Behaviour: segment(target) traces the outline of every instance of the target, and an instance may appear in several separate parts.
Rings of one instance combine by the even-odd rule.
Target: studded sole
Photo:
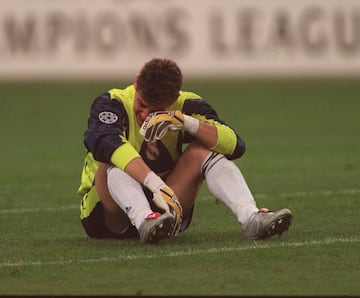
[[[281,236],[282,233],[288,230],[290,225],[291,225],[292,215],[290,214],[285,214],[281,216],[272,221],[269,225],[269,227],[257,238],[263,240],[271,237],[275,235],[277,235]]]
[[[150,231],[149,232],[149,238],[145,241],[143,242],[150,243],[156,243],[165,238],[168,238],[169,236],[170,231],[172,230],[173,222],[172,218],[167,218],[158,225],[154,225]]]

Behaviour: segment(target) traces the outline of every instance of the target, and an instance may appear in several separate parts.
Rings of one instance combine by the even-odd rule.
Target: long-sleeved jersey
[[[194,141],[195,137],[181,130],[167,132],[163,139],[154,143],[146,143],[140,132],[140,127],[136,120],[134,109],[135,87],[131,85],[124,89],[112,89],[95,99],[92,105],[88,122],[88,127],[84,135],[84,143],[87,149],[81,180],[81,184],[78,190],[79,195],[84,195],[92,186],[99,162],[111,163],[123,170],[130,161],[140,156],[153,171],[163,177],[172,170],[183,149],[183,145]],[[229,159],[237,159],[245,153],[245,144],[232,128],[219,118],[215,110],[197,94],[190,92],[180,91],[179,98],[168,110],[179,110],[185,114],[215,125],[218,137],[218,142],[211,150],[223,154]]]

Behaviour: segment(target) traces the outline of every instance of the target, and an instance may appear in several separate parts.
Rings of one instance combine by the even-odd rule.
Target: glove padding
[[[179,111],[157,111],[159,112],[150,113],[142,125],[140,130],[140,134],[143,135],[146,142],[154,142],[158,140],[162,139],[168,130],[178,130],[182,129],[184,122],[184,115]]]
[[[170,232],[170,236],[175,236],[178,234],[181,227],[182,221],[182,208],[180,203],[178,199],[172,189],[168,187],[163,187],[153,194],[153,201],[160,209],[164,210],[165,213],[169,213],[174,217],[175,221],[175,223],[171,233]]]

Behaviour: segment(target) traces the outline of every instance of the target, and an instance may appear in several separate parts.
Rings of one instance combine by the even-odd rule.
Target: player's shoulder
[[[180,93],[179,100],[182,101],[188,100],[191,99],[202,99],[201,96],[194,92],[186,91],[181,90]]]
[[[135,91],[134,85],[130,85],[123,89],[115,88],[109,90],[108,93],[109,93],[111,98],[124,103],[133,101],[134,97]]]
[[[123,89],[114,88],[107,91],[100,96],[96,98],[92,106],[93,111],[103,112],[104,110],[109,111],[115,112],[116,111],[122,114],[125,114],[132,110],[133,99],[134,93],[134,89],[133,84]]]

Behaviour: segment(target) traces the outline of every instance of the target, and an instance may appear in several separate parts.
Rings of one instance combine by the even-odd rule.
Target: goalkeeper
[[[229,207],[241,225],[243,239],[265,239],[275,235],[280,235],[289,228],[292,216],[290,210],[284,209],[274,212],[265,208],[257,208],[256,203],[240,171],[232,161],[242,156],[245,150],[245,144],[235,131],[223,121],[209,104],[195,93],[182,91],[182,73],[176,63],[170,60],[155,58],[144,65],[133,84],[123,89],[112,89],[96,98],[92,105],[84,140],[87,151],[78,192],[81,196],[80,213],[81,222],[88,236],[95,238],[138,238],[145,243],[153,243],[165,238],[174,237],[187,228],[191,222],[196,197],[203,181],[206,181],[209,191],[218,199]]]

